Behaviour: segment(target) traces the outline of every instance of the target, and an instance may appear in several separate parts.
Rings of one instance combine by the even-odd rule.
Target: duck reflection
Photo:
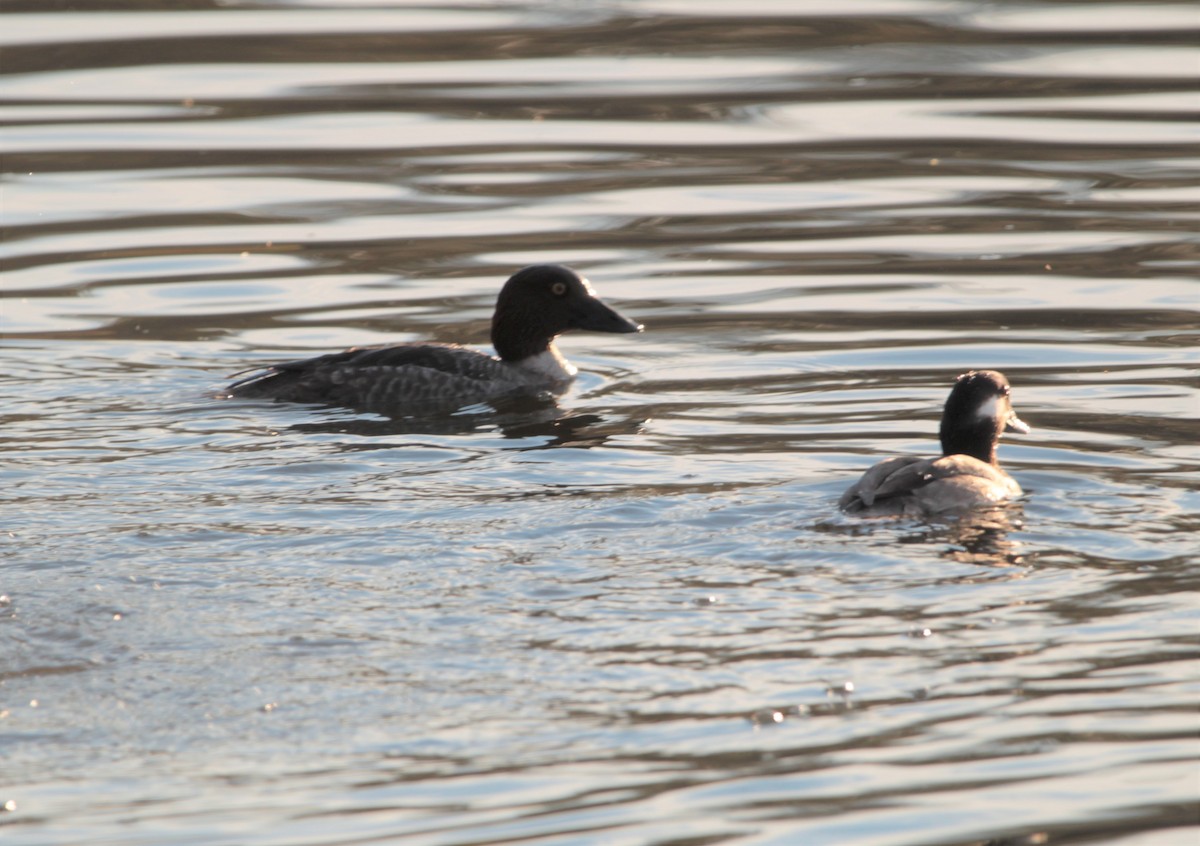
[[[1013,567],[1026,565],[1022,542],[1010,538],[1010,534],[1024,528],[1025,522],[1023,504],[1019,501],[943,515],[908,524],[898,524],[895,519],[870,521],[829,521],[817,526],[820,531],[860,536],[884,529],[904,528],[894,541],[902,544],[945,545],[939,554],[942,558],[960,563],[997,567]]]
[[[1024,528],[1024,512],[1021,502],[1012,502],[994,507],[968,512],[949,520],[927,523],[918,530],[897,538],[899,543],[930,544],[946,544],[939,556],[956,562],[989,566],[1019,566],[1025,563],[1021,542],[1009,538],[1010,533]]]
[[[477,433],[493,433],[506,439],[531,442],[518,448],[524,450],[554,449],[562,447],[591,448],[603,445],[614,436],[636,434],[644,427],[645,418],[563,410],[551,397],[515,397],[485,406],[473,406],[450,416],[379,418],[337,415],[331,418],[293,424],[288,430],[306,433],[352,435],[368,438],[409,435],[467,435]],[[392,447],[392,443],[373,443],[365,441],[360,444],[345,444],[346,450],[363,450]]]

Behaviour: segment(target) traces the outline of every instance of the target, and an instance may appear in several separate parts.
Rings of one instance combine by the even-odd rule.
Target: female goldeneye
[[[838,506],[846,512],[863,516],[928,515],[996,503],[1022,495],[1021,487],[997,464],[996,447],[1002,432],[1030,433],[1030,428],[1018,418],[1010,403],[1010,386],[1004,375],[996,371],[969,371],[958,377],[944,408],[940,429],[942,456],[938,458],[903,456],[887,459],[870,468],[841,498]]]
[[[355,348],[317,357],[274,364],[228,386],[227,396],[327,404],[391,415],[417,414],[448,410],[523,394],[561,393],[578,372],[558,351],[553,339],[570,328],[619,333],[640,332],[643,328],[600,301],[585,277],[562,265],[535,265],[521,269],[508,280],[499,293],[490,336],[498,357],[455,344],[409,343]]]

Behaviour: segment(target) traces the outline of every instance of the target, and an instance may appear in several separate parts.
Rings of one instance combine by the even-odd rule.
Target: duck
[[[1011,388],[1005,374],[992,370],[972,370],[958,376],[944,407],[940,428],[942,455],[938,457],[900,456],[887,459],[872,467],[840,497],[839,506],[845,513],[861,516],[928,516],[998,504],[1024,495],[1021,487],[997,462],[997,444],[1003,432],[1027,434],[1032,430],[1016,415],[1011,403]]]
[[[491,339],[496,355],[458,344],[423,342],[364,346],[333,353],[257,367],[234,374],[223,396],[336,406],[393,416],[419,415],[435,411],[453,411],[467,406],[525,395],[556,395],[565,391],[579,371],[558,350],[554,339],[571,329],[613,333],[637,333],[644,328],[601,301],[585,276],[561,264],[538,264],[519,269],[503,285],[497,299],[491,327]]]

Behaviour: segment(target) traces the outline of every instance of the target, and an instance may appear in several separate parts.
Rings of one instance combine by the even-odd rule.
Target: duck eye
[[[567,285],[563,282],[556,282],[552,284],[551,289],[552,293],[557,296],[563,296],[567,290]]]

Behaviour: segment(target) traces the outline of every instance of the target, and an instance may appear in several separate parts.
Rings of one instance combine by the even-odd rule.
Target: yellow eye
[[[563,282],[554,282],[551,287],[552,293],[557,296],[563,296],[567,290],[567,285]]]

